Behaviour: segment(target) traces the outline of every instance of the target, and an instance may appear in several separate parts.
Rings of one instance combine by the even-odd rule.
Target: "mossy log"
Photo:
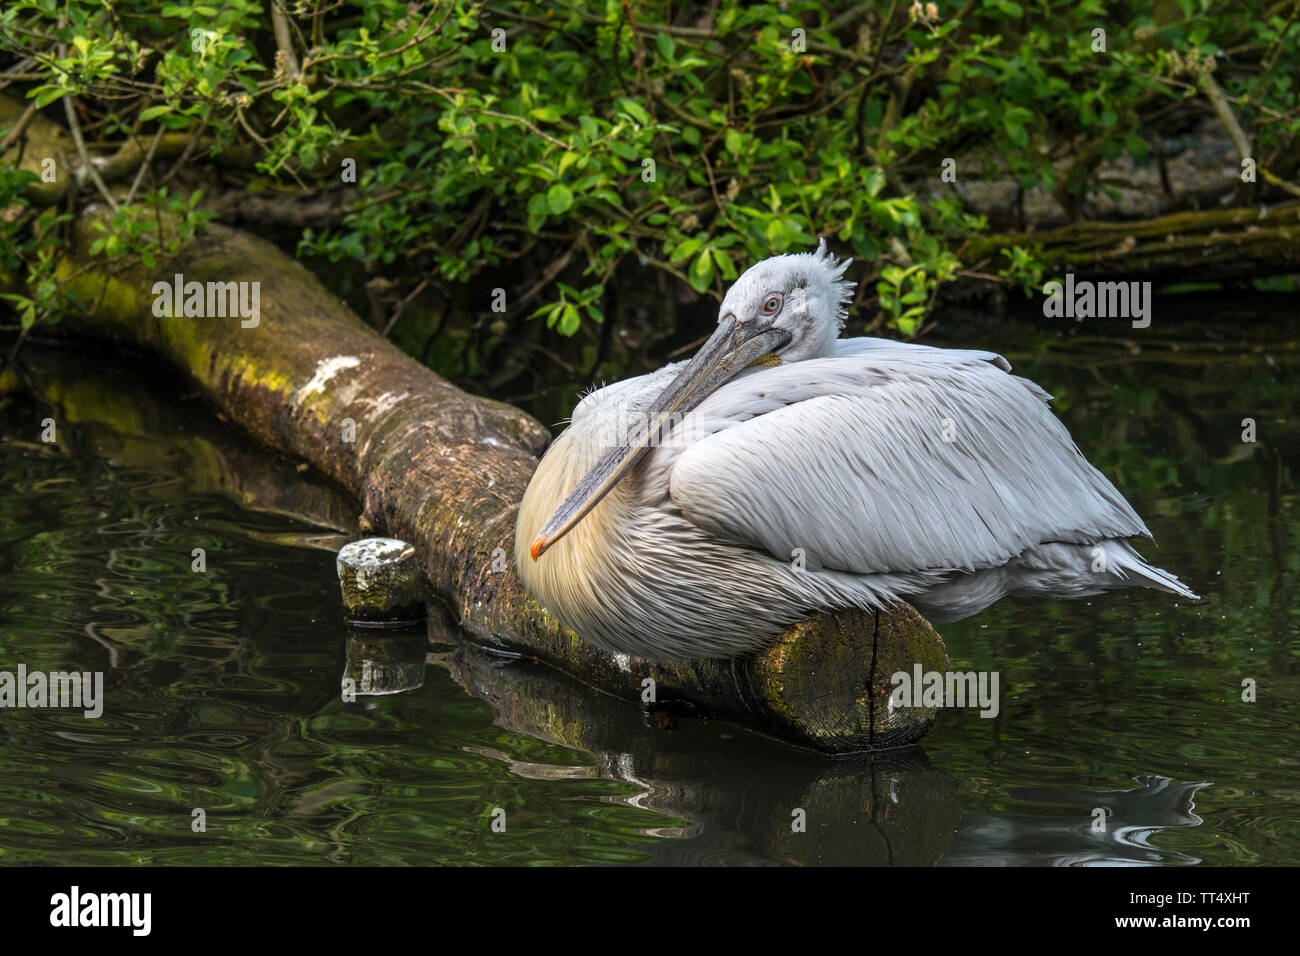
[[[448,602],[471,637],[482,644],[547,662],[606,692],[640,701],[653,680],[657,700],[689,700],[701,714],[723,717],[792,742],[830,752],[850,752],[915,743],[938,716],[932,708],[889,708],[890,675],[920,662],[926,670],[946,670],[946,648],[929,624],[906,605],[880,614],[857,612],[819,615],[793,627],[763,653],[737,660],[656,664],[600,651],[560,625],[526,594],[510,562],[517,505],[550,434],[520,409],[462,392],[377,335],[294,259],[261,239],[214,224],[183,246],[175,258],[149,269],[136,259],[109,263],[89,255],[94,223],[109,212],[91,206],[76,221],[71,253],[58,265],[61,281],[89,305],[84,313],[57,326],[62,333],[109,339],[148,350],[190,378],[209,403],[260,442],[309,463],[361,502],[363,528],[378,529],[415,545],[426,582]],[[186,283],[258,283],[260,312],[255,325],[239,318],[156,315],[154,286],[181,274]],[[37,114],[24,135],[37,141],[58,138],[58,129]],[[29,168],[40,150],[26,152],[21,164]]]
[[[1175,282],[1227,280],[1285,274],[1300,270],[1300,200],[1270,206],[1183,212],[1132,222],[1086,222],[1055,229],[988,236],[973,240],[962,255],[963,261],[974,264],[985,260],[1004,263],[1001,251],[1017,245],[1037,249],[1047,269],[1045,281],[1069,271],[1084,277],[1121,277],[1126,279]]]

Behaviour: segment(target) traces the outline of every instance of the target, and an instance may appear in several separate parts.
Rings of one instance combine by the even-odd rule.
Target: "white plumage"
[[[965,617],[1006,595],[1081,596],[1135,583],[1194,598],[1176,578],[1146,564],[1125,540],[1151,534],[1116,488],[1081,455],[1037,384],[1010,374],[1006,360],[990,352],[940,349],[871,338],[837,340],[850,287],[823,245],[817,253],[768,259],[745,272],[725,298],[718,337],[766,333],[781,364],[745,368],[675,404],[664,399],[685,375],[703,381],[714,364],[682,363],[600,389],[581,400],[569,427],[549,449],[525,495],[518,520],[516,554],[525,584],[546,607],[580,635],[611,650],[652,658],[728,657],[758,648],[814,610],[842,607],[878,608],[905,599],[937,623]],[[623,455],[622,471],[585,516],[572,516],[594,496],[582,492],[615,469],[609,460],[624,424],[669,413],[676,414],[661,444]],[[625,445],[646,445],[646,428],[632,428]],[[766,310],[778,298],[778,312],[769,322]]]

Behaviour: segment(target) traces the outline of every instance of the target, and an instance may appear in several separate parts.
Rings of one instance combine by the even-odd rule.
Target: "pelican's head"
[[[836,261],[822,239],[816,252],[775,256],[750,267],[728,290],[721,307],[717,329],[678,375],[650,405],[644,426],[629,434],[620,445],[609,449],[589,472],[574,487],[531,544],[530,553],[534,560],[578,523],[644,455],[654,439],[670,428],[675,416],[681,416],[695,408],[706,397],[749,366],[781,364],[833,354],[853,285],[842,278],[849,261]]]
[[[845,306],[851,300],[854,284],[842,277],[852,260],[837,261],[829,252],[823,238],[815,252],[784,255],[768,258],[746,270],[728,290],[719,311],[720,326],[730,317],[734,318],[738,332],[748,327],[755,330],[774,329],[788,334],[787,341],[773,350],[774,355],[766,358],[765,364],[786,363],[831,355],[846,318]]]

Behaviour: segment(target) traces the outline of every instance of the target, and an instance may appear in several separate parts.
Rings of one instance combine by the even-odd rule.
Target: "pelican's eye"
[[[762,307],[762,314],[770,316],[776,314],[780,310],[783,300],[781,295],[777,293],[773,293],[766,298]]]

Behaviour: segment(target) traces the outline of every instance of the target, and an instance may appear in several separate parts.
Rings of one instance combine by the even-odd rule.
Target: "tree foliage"
[[[302,228],[299,248],[334,260],[355,259],[392,280],[392,300],[406,302],[424,281],[459,283],[519,261],[558,263],[511,291],[511,312],[542,317],[563,336],[603,319],[604,288],[624,261],[660,269],[715,297],[747,264],[771,254],[808,249],[822,234],[856,257],[863,301],[902,334],[916,333],[940,286],[973,267],[1027,285],[1039,278],[1031,249],[1009,249],[1000,263],[963,263],[963,242],[986,224],[966,210],[950,186],[917,194],[949,158],[960,166],[973,153],[1024,187],[1047,186],[1070,208],[1095,185],[1097,164],[1126,154],[1146,163],[1154,124],[1178,110],[1212,115],[1215,91],[1238,121],[1262,170],[1284,185],[1300,127],[1294,84],[1300,73],[1300,0],[1183,0],[1148,4],[1066,0],[937,2],[696,4],[621,0],[435,3],[214,0],[158,4],[150,0],[9,0],[0,16],[5,79],[39,108],[79,126],[94,155],[110,155],[128,143],[155,161],[145,185],[134,175],[130,198],[149,207],[178,202],[154,181],[202,160],[220,161],[236,187],[286,204],[338,196],[337,213],[322,227]],[[32,174],[0,169],[0,205],[31,212],[3,217],[4,270],[27,274],[29,295],[10,297],[26,326],[64,310],[51,269],[63,219],[32,198]],[[98,248],[103,255],[162,255],[161,238],[125,214]],[[183,199],[187,224],[201,229],[202,211]],[[88,177],[77,185],[87,196],[103,187]]]

